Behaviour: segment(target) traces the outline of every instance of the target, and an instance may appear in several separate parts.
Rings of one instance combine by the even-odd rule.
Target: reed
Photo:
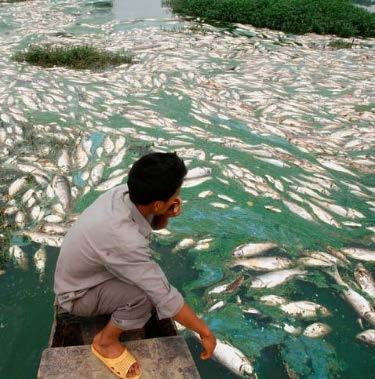
[[[187,16],[199,17],[208,21],[211,20],[235,23],[246,23],[258,27],[273,29],[295,34],[315,33],[320,34],[331,34],[343,37],[375,37],[375,14],[356,6],[349,0],[214,0],[166,0],[175,13]]]

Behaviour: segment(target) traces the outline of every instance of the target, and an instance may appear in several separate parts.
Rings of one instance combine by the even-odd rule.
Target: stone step
[[[127,348],[136,356],[142,368],[143,372],[142,379],[201,379],[187,345],[183,337],[179,336],[173,336],[142,340],[130,341],[126,343]],[[116,378],[105,365],[92,354],[90,349],[90,345],[48,348],[43,351],[37,378],[40,379],[114,379]]]

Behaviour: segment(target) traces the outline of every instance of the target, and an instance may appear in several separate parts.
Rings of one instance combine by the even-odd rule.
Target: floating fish
[[[280,270],[271,272],[255,277],[251,282],[250,287],[255,289],[268,288],[273,288],[293,279],[294,278],[304,278],[307,273],[308,272],[303,270],[297,269],[289,269],[285,270]]]
[[[355,278],[357,282],[360,286],[363,291],[368,294],[369,297],[374,301],[375,301],[375,282],[373,277],[370,271],[365,268],[362,264],[358,264],[355,270],[354,275]]]
[[[342,279],[336,267],[331,271],[327,271],[328,274],[333,277],[333,278],[337,284],[343,287],[342,293],[342,297],[350,304],[360,317],[368,321],[371,325],[375,326],[375,311],[368,301],[361,295],[348,286]]]
[[[233,256],[238,258],[255,256],[258,255],[262,254],[270,250],[274,249],[278,247],[277,244],[268,242],[266,243],[250,243],[241,245],[237,247],[236,248],[233,252]]]
[[[375,329],[370,329],[360,333],[356,336],[356,338],[365,343],[372,346],[375,346]]]
[[[243,377],[247,377],[253,379],[257,379],[257,376],[255,372],[254,368],[251,363],[241,351],[233,346],[227,342],[217,339],[216,347],[213,354],[213,358],[228,369],[235,374]],[[191,332],[196,339],[200,341],[200,338],[198,334],[194,332]]]
[[[272,306],[277,306],[288,303],[287,302],[287,299],[283,297],[275,295],[265,295],[261,297],[260,296],[259,301],[267,305]]]
[[[359,260],[375,263],[375,251],[370,250],[361,248],[343,248],[339,250],[344,253],[346,255],[354,259]]]
[[[326,324],[317,322],[310,325],[306,327],[302,335],[312,338],[320,338],[325,336],[331,332],[332,328]]]
[[[294,317],[309,318],[319,316],[329,316],[330,312],[323,306],[310,301],[298,301],[280,305],[280,309],[286,313]]]
[[[289,267],[292,265],[292,261],[287,258],[280,257],[274,256],[276,257],[261,257],[246,259],[238,259],[233,262],[231,266],[241,266],[257,271],[268,271],[284,269]]]

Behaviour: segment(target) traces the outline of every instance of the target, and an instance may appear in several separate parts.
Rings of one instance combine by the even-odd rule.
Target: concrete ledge
[[[143,371],[142,379],[200,379],[200,377],[185,340],[180,336],[174,336],[143,340],[139,340],[127,342],[126,345],[139,361]],[[40,379],[112,379],[116,378],[91,352],[89,344],[83,346],[79,346],[48,348],[43,351],[37,378]]]

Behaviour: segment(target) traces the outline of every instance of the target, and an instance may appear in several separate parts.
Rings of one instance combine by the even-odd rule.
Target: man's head
[[[178,197],[180,188],[187,170],[182,159],[178,157],[176,153],[151,153],[142,157],[134,163],[129,173],[128,180],[128,185],[130,200],[137,205],[153,205],[155,214],[164,214],[174,203]]]

